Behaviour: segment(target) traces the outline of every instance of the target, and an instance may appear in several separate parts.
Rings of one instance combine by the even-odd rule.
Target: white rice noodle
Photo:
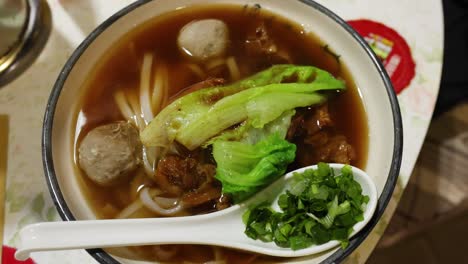
[[[147,147],[143,146],[142,149],[142,155],[143,165],[145,172],[148,176],[152,177],[155,175],[156,159],[156,153],[154,153],[156,149],[155,147]]]
[[[139,200],[141,199],[136,199],[135,201],[121,211],[116,217],[118,219],[123,219],[128,218],[139,210],[143,207],[143,203]]]
[[[166,245],[165,247],[171,247],[168,249],[163,249],[160,245],[156,245],[155,247],[154,245],[155,256],[156,254],[157,258],[163,261],[168,261],[176,255],[178,250],[178,246],[176,245],[170,246]]]
[[[167,90],[167,69],[165,65],[161,64],[159,64],[155,72],[153,90],[151,101],[152,108],[154,113],[157,115],[161,109],[163,104],[164,104],[166,94],[168,93]]]
[[[179,199],[175,198],[169,198],[156,196],[154,199],[154,201],[160,205],[165,208],[169,208],[177,206]]]
[[[145,53],[144,55],[140,77],[140,102],[141,112],[146,124],[148,124],[153,118],[153,113],[151,107],[150,87],[151,79],[151,71],[153,60],[153,54],[149,53]]]
[[[142,115],[140,111],[140,105],[136,96],[132,94],[131,93],[128,97],[128,101],[130,105],[133,110],[134,114],[134,121],[139,129],[140,133],[146,126],[144,119],[143,121]]]
[[[124,118],[128,120],[133,120],[135,123],[135,120],[133,119],[135,115],[134,111],[132,110],[127,100],[123,91],[120,90],[114,93],[114,98],[117,105],[121,113],[124,117]],[[135,125],[137,125],[136,122]]]
[[[201,79],[205,79],[206,78],[206,74],[199,65],[195,64],[191,63],[193,64],[186,64],[187,67],[196,75]]]
[[[238,66],[234,57],[232,56],[226,60],[226,63],[229,70],[232,80],[232,81],[236,81],[240,79],[240,72]]]
[[[221,66],[225,64],[226,62],[226,60],[222,58],[218,58],[211,60],[207,62],[205,66],[207,70],[210,70],[219,66]]]
[[[140,199],[145,207],[155,213],[165,216],[172,216],[182,211],[184,208],[181,202],[178,202],[176,206],[172,207],[173,208],[166,209],[160,206],[151,196],[149,192],[149,188],[145,188],[140,191]]]

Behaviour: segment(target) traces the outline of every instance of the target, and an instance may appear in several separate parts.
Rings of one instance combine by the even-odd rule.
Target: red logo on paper
[[[375,53],[381,60],[391,80],[397,94],[407,87],[415,75],[415,63],[411,55],[410,49],[403,37],[394,30],[380,23],[369,20],[353,20],[348,22],[366,41]]]
[[[6,264],[36,264],[30,259],[29,259],[25,261],[19,261],[14,258],[14,255],[16,251],[16,249],[10,247],[4,246],[3,245],[2,250],[1,263]]]

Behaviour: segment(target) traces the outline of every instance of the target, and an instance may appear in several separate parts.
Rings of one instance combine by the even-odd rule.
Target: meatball
[[[196,60],[201,61],[216,57],[223,55],[227,47],[229,39],[229,33],[227,25],[223,21],[215,19],[204,19],[191,22],[183,27],[179,33],[178,40],[178,45],[181,50]]]
[[[136,128],[127,122],[118,122],[100,126],[95,128],[88,133],[82,141],[79,150],[79,165],[86,173],[89,178],[96,183],[102,186],[108,186],[119,182],[128,176],[130,172],[134,171],[138,167],[141,162],[141,143],[139,138],[139,134]]]

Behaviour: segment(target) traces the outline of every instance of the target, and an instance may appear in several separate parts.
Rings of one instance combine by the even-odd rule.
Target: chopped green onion
[[[297,250],[325,243],[331,240],[339,240],[343,249],[349,245],[349,236],[353,230],[353,226],[358,222],[363,220],[364,205],[368,203],[369,197],[362,194],[362,188],[354,179],[350,166],[344,166],[339,175],[335,175],[329,164],[319,163],[317,170],[307,170],[301,173],[294,173],[291,188],[279,197],[278,204],[281,212],[274,211],[268,204],[264,203],[246,211],[243,216],[243,220],[246,225],[245,233],[248,237],[266,242],[274,242],[279,246]]]

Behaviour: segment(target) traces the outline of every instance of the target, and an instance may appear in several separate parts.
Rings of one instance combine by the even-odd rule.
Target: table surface
[[[96,26],[117,11],[134,1],[128,0],[47,0],[52,13],[53,28],[47,44],[42,53],[32,66],[19,78],[0,90],[0,114],[9,115],[9,136],[3,244],[14,247],[17,243],[17,233],[20,228],[30,223],[60,220],[49,194],[44,178],[41,156],[41,138],[43,115],[49,94],[61,68],[76,47]],[[398,95],[403,120],[404,136],[403,161],[396,189],[384,215],[369,236],[347,260],[348,263],[363,263],[369,256],[382,235],[390,219],[407,184],[425,137],[431,118],[438,92],[442,66],[443,50],[443,20],[442,1],[436,0],[392,1],[382,0],[317,0],[346,20],[365,18],[384,23],[397,31],[406,39],[416,63],[416,74],[409,86]],[[32,258],[38,263],[87,263],[96,263],[85,251],[81,250],[34,253]]]

